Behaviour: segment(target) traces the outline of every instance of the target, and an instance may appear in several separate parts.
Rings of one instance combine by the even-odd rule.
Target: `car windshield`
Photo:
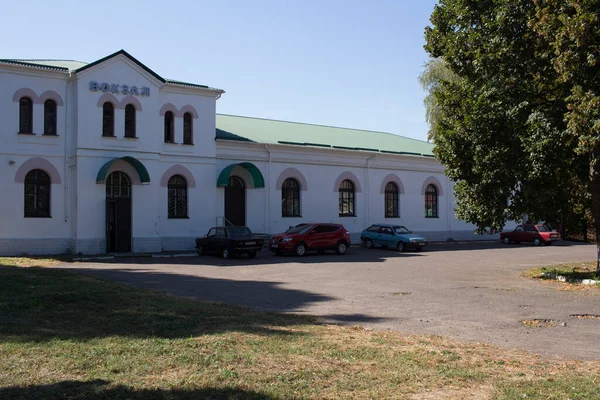
[[[548,232],[550,231],[546,226],[542,225],[537,225],[537,228],[539,232]]]
[[[398,234],[405,234],[409,233],[409,231],[406,227],[402,226],[394,226],[394,231]]]
[[[313,225],[307,224],[301,224],[287,230],[286,233],[296,234],[300,233],[304,233],[309,230],[312,226]]]
[[[227,229],[229,238],[230,237],[240,237],[251,236],[252,234],[251,230],[247,227],[237,226],[233,227],[228,227]]]

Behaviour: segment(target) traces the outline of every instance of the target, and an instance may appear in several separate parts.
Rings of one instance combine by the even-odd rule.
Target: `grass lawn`
[[[542,267],[530,269],[524,272],[523,276],[534,279],[550,280],[556,282],[556,276],[562,276],[566,277],[568,281],[589,279],[597,281],[600,281],[600,275],[596,274],[596,261],[587,262],[571,263],[553,266]],[[568,282],[564,282],[566,287],[576,291],[578,286],[580,288],[584,285],[578,284],[572,284]],[[595,290],[600,289],[600,285],[587,286],[588,289]]]
[[[326,325],[311,317],[257,312],[247,308],[184,299],[56,270],[0,266],[0,399],[89,399],[260,398],[394,398],[435,399],[597,399],[600,395],[600,362],[549,362],[527,353],[500,349],[489,345],[461,343],[437,336],[419,336]],[[0,264],[9,264],[0,258]]]

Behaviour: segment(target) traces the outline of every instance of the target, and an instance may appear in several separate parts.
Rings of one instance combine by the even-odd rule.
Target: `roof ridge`
[[[417,139],[401,135],[388,132],[376,131],[364,129],[352,128],[320,124],[308,123],[302,122],[281,120],[275,119],[256,117],[252,117],[239,115],[216,113],[216,115],[221,115],[226,116],[243,118],[268,121],[288,123],[303,125],[316,126],[320,127],[341,129],[362,132],[367,132],[393,136],[415,141],[422,143],[431,144],[431,143]]]
[[[64,59],[29,59],[21,58],[18,58],[14,59],[7,59],[5,60],[20,61],[63,61],[76,62],[84,64],[87,64],[87,62],[79,61],[80,60]]]

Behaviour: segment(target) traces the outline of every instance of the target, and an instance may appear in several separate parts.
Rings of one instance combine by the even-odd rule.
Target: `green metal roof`
[[[262,174],[258,168],[254,164],[247,162],[243,163],[231,164],[222,170],[217,180],[217,187],[226,187],[229,183],[229,179],[231,172],[236,166],[240,166],[246,169],[250,174],[252,178],[254,188],[265,188],[264,179]]]
[[[349,150],[379,152],[391,154],[400,154],[433,157],[433,144],[427,142],[388,133],[327,126],[229,115],[216,114],[217,139],[255,142],[262,143],[281,144]]]
[[[107,176],[107,173],[112,164],[119,160],[123,160],[127,162],[135,168],[138,173],[141,183],[150,183],[150,177],[148,172],[146,168],[142,162],[133,157],[129,156],[119,158],[115,158],[107,162],[102,166],[98,172],[96,180],[96,184],[104,184]]]

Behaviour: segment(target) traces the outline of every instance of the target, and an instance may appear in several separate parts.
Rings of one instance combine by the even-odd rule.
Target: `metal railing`
[[[216,226],[235,226],[230,221],[223,216],[217,216],[216,219]]]

